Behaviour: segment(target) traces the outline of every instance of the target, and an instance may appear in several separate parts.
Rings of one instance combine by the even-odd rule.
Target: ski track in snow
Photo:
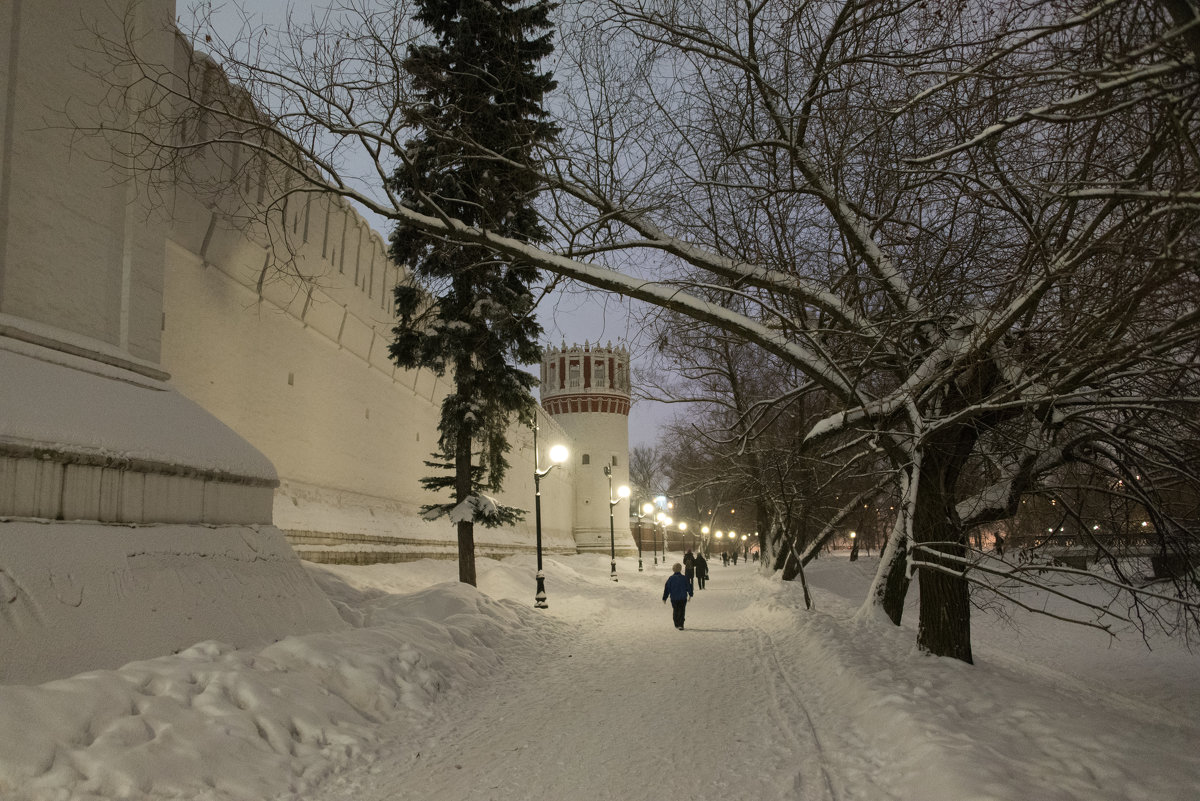
[[[795,637],[795,612],[783,608],[765,609],[752,606],[754,597],[736,585],[749,576],[728,572],[725,582],[711,582],[689,605],[687,631],[675,632],[658,588],[667,573],[660,571],[599,588],[604,594],[570,602],[604,604],[581,623],[566,625],[541,653],[509,654],[510,663],[496,681],[445,701],[421,731],[380,731],[382,746],[358,767],[335,778],[308,797],[312,801],[427,801],[508,801],[586,797],[591,801],[626,801],[667,795],[695,799],[801,799],[805,801],[844,801],[825,767],[827,747],[804,707],[799,687],[788,676],[782,642]],[[860,797],[889,798],[889,793],[859,786]],[[557,602],[551,589],[551,615]],[[764,727],[764,705],[771,725]]]

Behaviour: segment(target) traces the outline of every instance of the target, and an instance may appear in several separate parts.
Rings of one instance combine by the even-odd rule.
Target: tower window
[[[590,465],[590,454],[582,454],[582,465]]]
[[[618,464],[618,458],[615,454],[612,457],[612,466],[617,466]]]
[[[593,384],[600,387],[607,386],[605,370],[606,366],[603,359],[596,359],[593,363]]]
[[[579,362],[573,362],[569,365],[568,384],[569,387],[579,387],[581,384],[581,374]]]

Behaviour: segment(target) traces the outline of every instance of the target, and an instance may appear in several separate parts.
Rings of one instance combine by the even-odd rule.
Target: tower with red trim
[[[611,472],[612,498],[617,499],[617,488],[628,483],[628,417],[630,406],[630,375],[628,350],[621,347],[584,344],[545,349],[541,369],[541,404],[572,439],[570,447],[575,479],[575,506],[573,534],[579,552],[610,553],[609,479],[605,472],[606,466]],[[636,546],[629,527],[629,499],[621,499],[612,509],[617,555],[636,554]]]

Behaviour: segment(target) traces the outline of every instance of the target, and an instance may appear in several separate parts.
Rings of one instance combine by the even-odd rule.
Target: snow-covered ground
[[[817,609],[804,612],[799,588],[762,577],[754,566],[710,567],[713,579],[689,606],[687,631],[677,632],[660,598],[667,567],[619,560],[619,583],[609,582],[607,558],[580,556],[546,560],[549,611],[533,610],[533,559],[480,560],[480,590],[455,583],[454,561],[310,569],[354,629],[285,639],[261,649],[240,651],[209,641],[175,655],[39,685],[0,687],[0,799],[302,799],[306,801],[578,799],[624,801],[659,798],[974,801],[1191,801],[1200,797],[1200,656],[1166,641],[1149,651],[1135,635],[1112,642],[1098,632],[1019,614],[1017,627],[977,614],[975,666],[916,653],[913,631],[852,621],[876,562],[822,557],[809,572]]]

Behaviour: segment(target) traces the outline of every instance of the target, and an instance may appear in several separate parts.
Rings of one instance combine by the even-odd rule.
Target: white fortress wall
[[[270,520],[276,471],[258,450],[168,383],[160,362],[166,224],[144,182],[124,178],[100,140],[76,136],[64,111],[85,119],[106,89],[76,66],[95,43],[89,22],[112,34],[122,25],[102,4],[85,8],[72,0],[0,4],[0,286],[0,643],[0,682],[36,682],[171,652],[209,638],[244,646],[298,633],[344,625]],[[175,10],[171,0],[137,3],[128,21],[161,54],[170,54],[174,38],[165,32]]]
[[[243,153],[227,148],[202,162],[214,174],[193,176],[201,186],[236,187],[237,193],[212,198],[181,189],[172,205],[174,218],[166,266],[162,360],[177,387],[245,437],[271,459],[280,477],[273,518],[304,558],[373,561],[456,555],[456,530],[446,521],[424,521],[419,507],[434,500],[418,482],[432,471],[424,463],[436,446],[440,402],[449,385],[426,370],[400,371],[387,358],[393,322],[391,289],[400,275],[387,258],[385,243],[346,202],[333,196],[293,191]],[[510,528],[475,527],[478,553],[498,556],[534,548],[532,433],[514,424],[509,471],[501,501],[528,510],[527,521]],[[543,481],[543,547],[572,553],[570,470],[558,469]],[[283,197],[270,212],[270,227],[252,221],[271,197]],[[555,423],[545,420],[543,432],[565,436]],[[551,441],[543,437],[543,459]]]

